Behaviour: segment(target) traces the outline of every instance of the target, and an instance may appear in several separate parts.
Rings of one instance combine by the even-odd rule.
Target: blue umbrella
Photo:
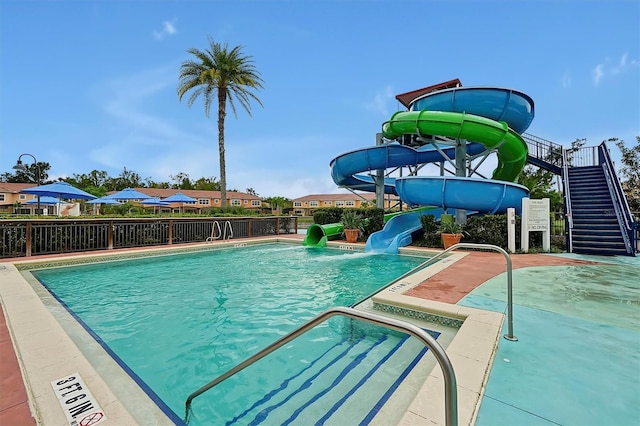
[[[197,200],[184,194],[180,192],[178,192],[168,197],[163,199],[162,201],[167,202],[193,203],[197,201]]]
[[[113,194],[107,195],[105,198],[116,200],[121,200],[125,201],[130,200],[142,200],[152,198],[151,196],[142,193],[132,188],[126,188],[122,190]]]
[[[97,197],[71,185],[64,181],[60,181],[49,184],[28,188],[21,191],[21,193],[37,195],[41,197],[47,196],[50,197],[54,197],[58,199],[78,199],[91,200],[97,198]]]
[[[182,204],[185,203],[195,203],[197,200],[184,194],[180,192],[178,192],[168,197],[163,199],[162,201],[167,202],[179,202],[181,206],[181,210],[182,208]]]
[[[120,204],[117,200],[108,198],[106,196],[98,198],[87,202],[87,204],[112,204],[110,205]]]
[[[56,205],[60,202],[59,199],[52,197],[48,196],[44,196],[40,198],[40,204],[45,205]],[[38,204],[38,202],[37,198],[26,201],[26,202],[20,204],[30,205],[34,205]],[[61,204],[67,204],[66,202],[62,202]]]
[[[157,197],[152,197],[154,198],[149,198],[142,201],[141,204],[145,205],[146,206],[168,206],[171,204],[168,202],[166,202]]]

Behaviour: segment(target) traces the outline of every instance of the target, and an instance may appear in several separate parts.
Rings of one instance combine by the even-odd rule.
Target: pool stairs
[[[297,424],[368,424],[373,418],[395,390],[425,354],[428,349],[415,339],[401,333],[391,331],[349,339],[343,339],[309,362],[306,367],[284,378],[279,378],[279,383],[274,383],[272,389],[265,391],[263,396],[252,404],[247,404],[247,409],[231,420],[227,421],[227,425],[238,424],[276,424],[280,425]],[[436,338],[439,333],[429,332]]]
[[[256,425],[319,424],[368,424],[375,416],[428,350],[421,342],[402,333],[390,330],[374,333],[369,331],[355,337],[346,337],[342,334],[338,334],[319,349],[295,370],[288,369],[288,374],[260,379],[262,392],[252,400],[243,400],[244,411],[236,414],[233,419],[225,419],[227,425],[240,424]],[[425,330],[436,339],[441,333]],[[193,414],[198,419],[198,410],[194,409]],[[255,365],[268,361],[265,359]],[[427,371],[421,371],[426,377]]]

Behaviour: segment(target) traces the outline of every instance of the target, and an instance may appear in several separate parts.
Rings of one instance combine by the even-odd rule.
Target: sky
[[[622,138],[630,148],[640,133],[640,3],[636,0],[571,1],[565,0],[476,1],[358,0],[169,1],[137,0],[69,1],[1,0],[0,5],[0,173],[10,172],[19,155],[26,152],[51,165],[50,179],[101,170],[116,178],[125,168],[157,182],[171,182],[171,176],[186,172],[192,180],[204,177],[219,179],[217,112],[206,118],[200,99],[191,108],[177,97],[180,64],[192,58],[187,49],[208,49],[208,38],[242,48],[243,53],[251,57],[265,84],[257,94],[264,106],[252,102],[252,117],[239,107],[237,119],[229,109],[225,124],[227,188],[243,191],[252,187],[261,197],[283,196],[291,199],[311,194],[346,192],[331,180],[329,163],[343,152],[375,145],[375,135],[394,112],[405,109],[396,101],[395,95],[457,78],[466,86],[504,87],[526,92],[535,101],[535,118],[527,132],[566,146],[583,137],[593,146],[610,137]],[[620,156],[616,146],[610,146],[614,159]]]

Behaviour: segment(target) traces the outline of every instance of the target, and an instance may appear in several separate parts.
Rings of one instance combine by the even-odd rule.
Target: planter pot
[[[462,238],[462,234],[450,234],[442,233],[441,235],[444,246],[444,250],[460,242],[461,238]]]
[[[345,236],[348,243],[356,243],[358,239],[360,231],[359,229],[344,229]]]

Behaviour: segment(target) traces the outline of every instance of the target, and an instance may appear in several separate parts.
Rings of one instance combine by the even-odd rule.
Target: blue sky
[[[200,101],[190,108],[176,96],[179,68],[190,48],[207,49],[207,35],[220,42],[243,46],[243,53],[251,55],[264,80],[264,90],[258,93],[265,108],[253,103],[253,119],[240,110],[237,120],[231,113],[226,120],[227,187],[243,191],[250,186],[262,196],[300,197],[307,194],[344,192],[330,178],[329,161],[345,151],[373,145],[383,122],[401,108],[394,95],[456,78],[466,86],[497,86],[522,90],[535,100],[536,117],[527,132],[568,146],[575,138],[586,138],[594,145],[610,137],[622,138],[630,147],[640,133],[640,3],[636,1],[302,1],[5,1],[0,2],[0,172],[10,171],[20,153],[28,152],[51,164],[50,178],[103,169],[115,177],[125,168],[156,181],[171,181],[169,176],[184,172],[192,178],[219,177],[216,114],[207,119]]]

